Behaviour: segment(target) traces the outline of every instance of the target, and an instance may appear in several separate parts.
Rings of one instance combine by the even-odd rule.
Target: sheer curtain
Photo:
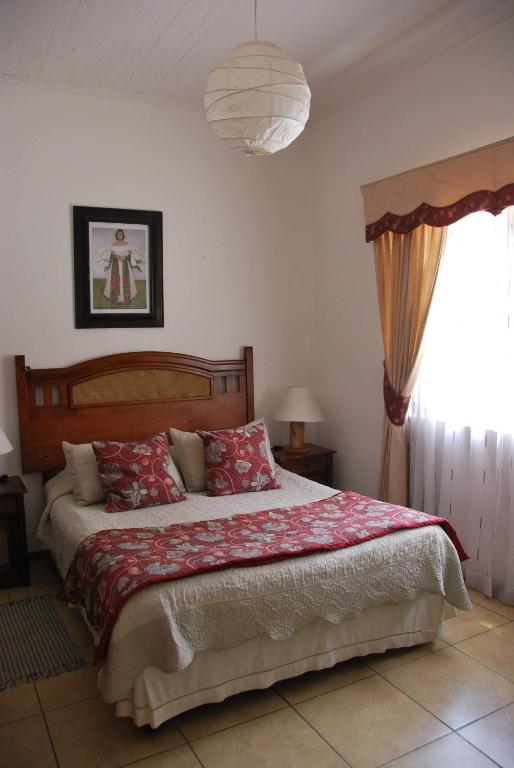
[[[409,424],[411,445],[411,506],[449,519],[456,528],[471,559],[464,565],[467,585],[514,605],[514,272],[514,206],[495,217],[485,212],[474,213],[450,226],[426,331],[424,355],[412,401]]]

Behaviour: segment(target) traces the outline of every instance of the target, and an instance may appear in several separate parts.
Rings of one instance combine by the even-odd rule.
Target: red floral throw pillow
[[[97,462],[98,470],[103,483],[106,495],[106,503],[105,508],[107,512],[119,512],[157,505],[179,502],[187,499],[181,493],[167,468],[169,457],[166,435],[162,433],[147,441],[127,443],[108,441],[94,441],[93,448]]]
[[[203,440],[205,451],[205,463],[209,495],[217,496],[260,491],[281,488],[280,484],[274,479],[267,454],[264,430],[261,426],[247,426],[235,429],[197,432]]]

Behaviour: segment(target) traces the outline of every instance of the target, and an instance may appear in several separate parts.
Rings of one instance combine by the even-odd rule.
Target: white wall
[[[0,212],[0,295],[0,423],[17,449],[1,459],[0,470],[19,474],[17,410],[13,355],[23,353],[32,367],[61,366],[107,353],[149,349],[179,351],[214,358],[240,357],[243,344],[255,346],[256,413],[268,416],[283,387],[306,380],[307,356],[312,347],[313,330],[307,314],[314,309],[311,297],[313,260],[312,191],[308,132],[287,151],[270,158],[251,159],[236,155],[209,132],[201,112],[133,98],[101,96],[39,86],[6,84],[0,87]],[[73,204],[163,211],[165,328],[159,329],[74,329],[71,208]],[[42,504],[40,477],[25,478],[30,491],[26,501],[30,546],[35,547],[33,532]],[[270,422],[276,438],[285,436],[279,425]]]
[[[376,495],[382,418],[382,354],[371,247],[365,244],[360,184],[510,136],[514,126],[514,30],[511,23],[430,64],[398,76],[315,118],[310,129],[290,149],[271,158],[249,159],[232,154],[208,131],[201,113],[151,101],[108,97],[28,85],[0,87],[0,276],[1,284],[0,321],[0,423],[17,446],[17,420],[13,354],[24,353],[32,367],[64,365],[97,355],[129,350],[162,349],[215,357],[237,356],[243,343],[255,347],[257,412],[269,416],[281,389],[289,383],[312,384],[328,420],[309,429],[309,436],[337,449],[336,485]],[[157,209],[164,213],[164,293],[166,326],[162,329],[74,330],[71,230],[72,204]],[[42,504],[38,477],[30,476],[27,504],[32,547],[34,526]],[[0,460],[0,471],[20,472],[18,450]],[[270,421],[276,439],[285,439],[286,431]]]
[[[375,496],[378,490],[378,469],[382,423],[382,350],[371,245],[365,245],[362,201],[359,188],[362,184],[514,135],[514,26],[511,22],[423,67],[403,74],[322,115],[312,128],[315,176],[316,263],[318,295],[317,341],[318,359],[316,390],[329,418],[318,430],[319,441],[338,449],[336,481],[339,485]]]

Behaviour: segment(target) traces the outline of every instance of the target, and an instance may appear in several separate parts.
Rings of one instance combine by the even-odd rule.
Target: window
[[[413,507],[448,518],[455,527],[470,558],[463,566],[467,584],[514,606],[514,230],[514,210],[511,206],[495,218],[487,213],[474,213],[450,226],[425,334],[425,351],[410,413],[410,502]]]
[[[477,430],[491,430],[514,433],[514,206],[495,217],[485,211],[471,214],[448,228],[447,241],[425,335],[425,345],[415,400],[425,415],[436,421],[444,421],[447,427],[457,428],[467,426]]]

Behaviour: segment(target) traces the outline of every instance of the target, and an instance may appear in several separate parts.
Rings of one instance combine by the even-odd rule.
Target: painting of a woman
[[[119,228],[115,233],[115,238],[110,247],[110,258],[105,270],[107,274],[103,293],[106,298],[110,300],[113,305],[120,304],[127,307],[137,294],[137,288],[133,270],[142,271],[137,261],[133,259],[132,249],[123,229]]]
[[[73,206],[76,328],[133,327],[163,327],[162,262],[162,212],[154,211]]]

